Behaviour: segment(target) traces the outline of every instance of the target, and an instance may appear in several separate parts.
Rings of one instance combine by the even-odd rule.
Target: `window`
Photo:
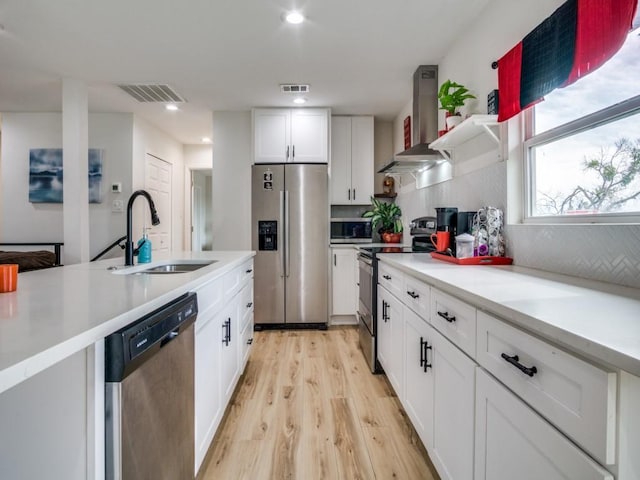
[[[620,51],[599,69],[568,87],[556,90],[550,94],[526,116],[528,137],[525,143],[527,220],[590,221],[638,221],[640,217],[640,80],[640,31],[638,14],[634,22],[634,27]]]

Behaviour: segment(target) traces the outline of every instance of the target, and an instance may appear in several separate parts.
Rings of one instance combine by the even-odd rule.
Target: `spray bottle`
[[[138,250],[138,263],[148,263],[152,261],[152,246],[147,233],[148,228],[143,228],[143,235],[141,239],[137,242]]]

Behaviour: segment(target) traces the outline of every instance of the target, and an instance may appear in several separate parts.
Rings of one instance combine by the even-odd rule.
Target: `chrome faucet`
[[[152,197],[146,190],[138,190],[133,193],[129,199],[127,207],[127,231],[125,247],[125,266],[130,266],[134,264],[134,246],[132,238],[132,209],[134,201],[138,196],[144,196],[147,200],[149,204],[152,225],[155,226],[160,224],[160,220],[157,213]]]

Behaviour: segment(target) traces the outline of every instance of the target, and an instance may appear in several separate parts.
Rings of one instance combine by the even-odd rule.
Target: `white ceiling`
[[[89,105],[92,112],[134,112],[186,144],[198,143],[211,132],[211,110],[247,110],[255,106],[292,106],[292,98],[279,92],[280,83],[310,83],[307,106],[328,106],[336,114],[371,114],[384,119],[393,119],[411,97],[411,78],[418,64],[438,64],[451,44],[490,0],[182,0],[1,0],[0,7],[0,112],[61,111],[61,78],[70,77],[85,81],[89,88]],[[167,83],[189,101],[176,112],[166,112],[162,104],[141,104],[114,86],[123,83]],[[282,23],[281,14],[295,6],[309,18],[302,26]]]

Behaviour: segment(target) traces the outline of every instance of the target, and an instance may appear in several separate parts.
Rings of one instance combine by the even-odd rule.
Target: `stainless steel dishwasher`
[[[107,337],[105,345],[105,361],[106,480],[194,480],[194,322],[197,315],[197,295],[189,292]]]

